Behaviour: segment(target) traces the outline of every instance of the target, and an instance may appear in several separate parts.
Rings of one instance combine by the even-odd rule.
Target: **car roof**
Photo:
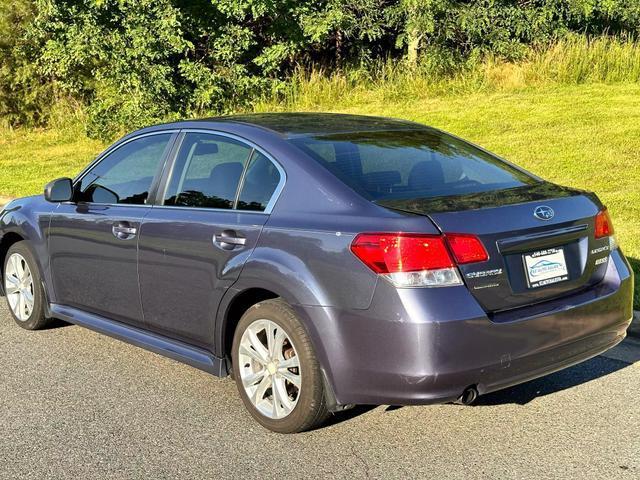
[[[242,124],[268,130],[286,138],[304,136],[330,135],[343,133],[394,130],[421,130],[429,127],[405,120],[373,116],[327,113],[286,112],[288,113],[263,113],[206,118],[195,120],[187,120],[164,125],[162,126],[182,127],[191,126],[195,123],[203,127],[215,128],[216,125],[225,124]]]

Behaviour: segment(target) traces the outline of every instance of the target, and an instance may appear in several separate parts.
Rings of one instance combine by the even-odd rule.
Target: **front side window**
[[[507,189],[531,184],[537,181],[532,177],[488,153],[452,136],[430,129],[362,132],[291,138],[289,141],[327,168],[345,183],[365,197],[371,200],[430,198],[452,196]]]
[[[150,189],[171,138],[171,133],[146,136],[127,142],[108,155],[90,170],[76,186],[79,201],[96,203],[123,204],[145,204],[148,198]]]
[[[186,133],[180,148],[165,197],[165,205],[184,207],[192,207],[226,209],[233,209],[238,188],[246,162],[251,154],[252,148],[238,141],[225,137],[202,133]]]

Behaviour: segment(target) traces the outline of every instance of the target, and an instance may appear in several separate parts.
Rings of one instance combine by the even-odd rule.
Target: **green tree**
[[[53,89],[49,79],[42,77],[35,63],[40,53],[37,42],[33,42],[28,32],[29,27],[33,21],[35,13],[35,6],[28,0],[5,0],[0,3],[0,116],[7,124],[36,123],[43,121],[46,116],[46,106],[52,102]]]
[[[41,47],[38,63],[39,71],[53,80],[61,91],[81,99],[89,105],[90,130],[93,134],[106,138],[113,136],[124,126],[138,127],[165,117],[174,111],[179,91],[175,79],[178,75],[178,61],[190,44],[183,38],[178,11],[169,0],[115,0],[70,2],[37,0],[37,11],[30,33]]]
[[[508,59],[520,59],[531,45],[547,43],[569,32],[638,35],[640,26],[640,3],[636,0],[127,0],[0,0],[0,114],[6,123],[45,123],[51,106],[67,97],[85,106],[89,115],[89,133],[107,139],[120,132],[165,119],[227,112],[250,105],[252,100],[285,84],[294,68],[321,65],[327,70],[356,64],[365,69],[369,59],[406,59],[411,66],[436,67],[441,72],[456,70],[463,61],[489,53]]]
[[[307,13],[303,18],[303,31],[306,39],[326,58],[333,60],[333,64],[339,67],[347,60],[359,60],[370,56],[376,42],[388,34],[384,12],[386,7],[393,3],[383,0],[328,0],[330,1],[316,3],[317,8]]]

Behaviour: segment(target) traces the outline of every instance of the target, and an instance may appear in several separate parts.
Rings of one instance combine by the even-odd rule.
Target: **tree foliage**
[[[530,45],[547,42],[572,31],[591,34],[620,33],[636,36],[640,23],[640,2],[633,0],[151,0],[0,0],[0,115],[10,123],[43,123],[51,106],[63,98],[72,98],[88,107],[90,133],[107,139],[123,129],[129,129],[172,117],[196,116],[212,112],[227,112],[283,85],[294,68],[320,64],[328,70],[387,57],[415,65],[420,61],[438,63],[449,69],[462,59],[488,52],[507,59],[519,59]]]

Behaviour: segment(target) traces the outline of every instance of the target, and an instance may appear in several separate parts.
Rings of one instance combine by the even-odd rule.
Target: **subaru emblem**
[[[554,217],[555,213],[553,209],[551,207],[545,206],[539,206],[535,208],[534,212],[534,216],[539,219],[542,220],[550,220]]]

